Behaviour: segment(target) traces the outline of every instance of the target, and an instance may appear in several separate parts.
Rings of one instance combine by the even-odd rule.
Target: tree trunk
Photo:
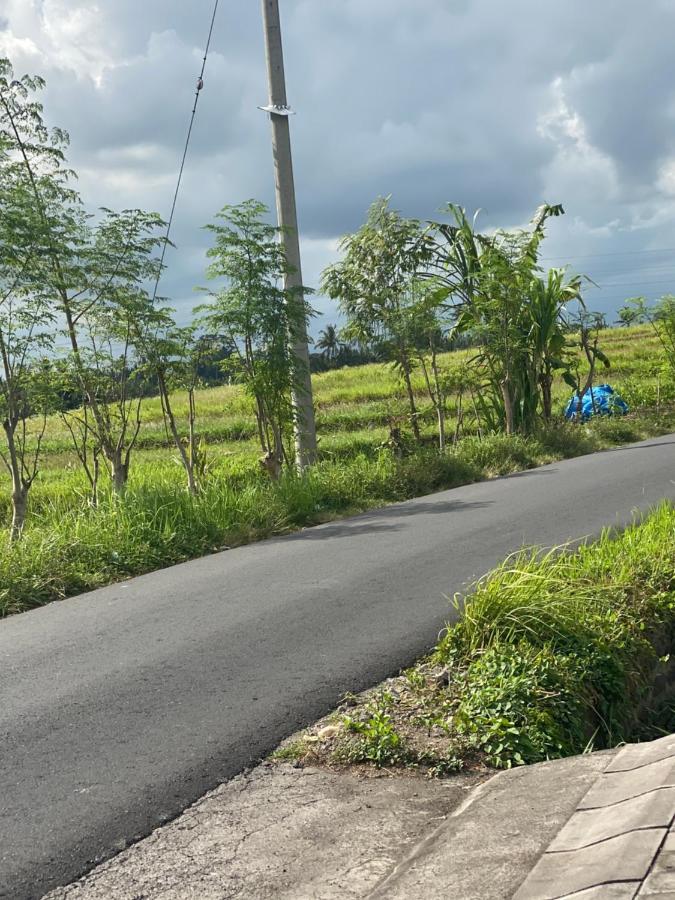
[[[6,436],[9,459],[7,464],[10,471],[12,482],[12,492],[11,496],[12,508],[12,520],[10,534],[11,541],[15,542],[20,538],[25,522],[27,510],[27,500],[31,482],[26,482],[22,477],[22,469],[20,453],[15,441],[16,419],[8,418],[2,423]]]
[[[280,470],[284,457],[284,452],[281,429],[277,422],[272,421],[271,425],[273,433],[273,454],[279,465]]]
[[[168,425],[174,444],[178,451],[187,477],[189,494],[195,496],[198,491],[194,473],[194,422],[190,416],[190,445],[188,450],[181,439],[171,405],[169,393],[163,371],[157,367],[156,374],[165,421]]]
[[[409,401],[411,426],[414,437],[417,443],[421,441],[417,410],[411,380],[409,359],[405,353],[401,353],[401,363],[407,392]]]
[[[544,421],[548,424],[551,420],[552,416],[552,376],[548,373],[543,373],[540,377],[540,382],[542,393],[542,404]]]
[[[443,452],[445,448],[445,414],[442,405],[438,405],[437,410],[438,429],[439,437],[439,451]]]
[[[28,489],[22,485],[19,488],[12,491],[12,508],[13,512],[10,536],[12,542],[16,541],[20,538],[25,522],[27,510]]]
[[[470,389],[470,394],[475,417],[476,417],[477,433],[479,440],[482,440],[483,432],[480,423],[480,417],[475,398],[474,393],[472,389]]]
[[[463,395],[461,391],[458,393],[457,410],[457,418],[455,431],[454,436],[454,443],[458,442],[463,424]]]
[[[271,450],[267,439],[265,425],[266,419],[260,399],[256,396],[255,400],[256,404],[256,420],[261,448],[263,455]]]
[[[437,412],[439,439],[439,447],[440,453],[444,451],[446,443],[445,438],[445,397],[440,378],[435,348],[432,345],[431,352],[431,366],[434,377],[435,389],[435,403]]]
[[[113,490],[116,495],[121,496],[124,494],[128,479],[128,464],[123,460],[122,451],[117,449],[108,458],[111,471],[111,477]]]
[[[98,487],[100,468],[99,450],[94,448],[93,455],[93,469],[90,478],[91,489],[90,506],[95,509],[98,508],[99,502]]]
[[[510,380],[508,377],[500,382],[501,390],[504,404],[506,431],[506,435],[513,435],[515,430],[515,420],[513,399],[511,393],[511,387]]]
[[[656,413],[657,417],[660,417],[660,411],[661,413],[660,406],[661,406],[660,399],[660,374],[657,374],[656,393]]]

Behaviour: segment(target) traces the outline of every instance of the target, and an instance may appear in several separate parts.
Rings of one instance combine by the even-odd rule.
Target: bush
[[[436,650],[437,659],[457,671],[460,699],[454,723],[460,734],[468,734],[494,765],[512,765],[581,752],[589,745],[606,748],[631,737],[645,713],[644,702],[664,664],[661,656],[670,652],[675,634],[675,508],[666,504],[642,524],[632,527],[618,537],[605,534],[601,540],[574,552],[519,553],[480,583],[475,594],[467,600],[461,621],[450,628]]]

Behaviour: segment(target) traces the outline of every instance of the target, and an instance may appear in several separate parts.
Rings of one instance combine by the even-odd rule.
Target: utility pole
[[[270,114],[278,221],[288,269],[285,279],[285,288],[291,292],[289,301],[304,304],[300,251],[290,137],[289,116],[292,112],[287,101],[278,0],[262,0],[262,6],[269,88],[269,105],[261,108]],[[310,371],[306,320],[304,315],[296,317],[299,321],[289,338],[294,359],[294,382],[292,386],[296,457],[297,466],[301,471],[314,461],[316,454],[316,435]]]

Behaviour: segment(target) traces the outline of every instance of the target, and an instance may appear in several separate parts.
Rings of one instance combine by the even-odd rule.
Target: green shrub
[[[467,600],[461,620],[449,629],[436,649],[436,660],[458,671],[459,703],[453,721],[459,733],[469,735],[493,764],[505,766],[582,752],[589,743],[597,747],[612,746],[634,733],[645,710],[641,707],[663,665],[662,654],[670,652],[675,634],[675,509],[667,503],[645,521],[618,536],[607,533],[600,540],[573,553],[556,550],[543,555],[532,552],[516,554],[479,584],[476,593]]]

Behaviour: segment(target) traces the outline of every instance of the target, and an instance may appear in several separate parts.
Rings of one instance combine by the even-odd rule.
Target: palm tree
[[[323,357],[330,361],[334,361],[339,358],[343,351],[345,346],[339,337],[337,326],[329,324],[320,334],[316,342],[316,347],[320,350]]]

